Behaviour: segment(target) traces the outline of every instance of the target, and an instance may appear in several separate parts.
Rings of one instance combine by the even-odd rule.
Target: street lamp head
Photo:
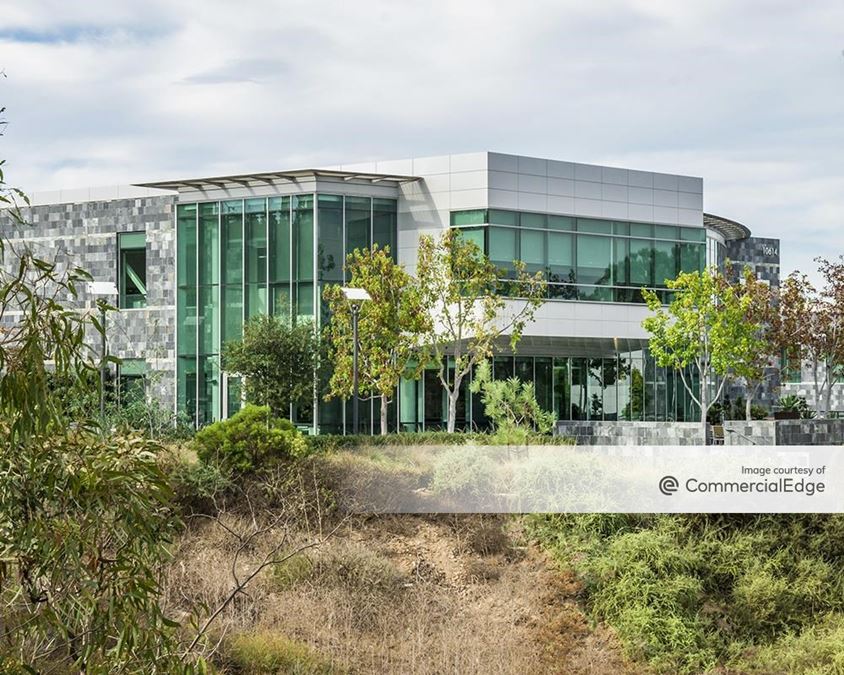
[[[94,296],[114,296],[118,294],[118,290],[114,282],[106,281],[92,281],[87,284],[88,292]]]
[[[371,300],[371,297],[365,289],[361,288],[342,287],[341,290],[346,298],[348,300],[355,303]]]

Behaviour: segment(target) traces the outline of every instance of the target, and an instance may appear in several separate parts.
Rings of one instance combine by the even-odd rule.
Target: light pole
[[[97,298],[96,304],[100,310],[101,332],[100,373],[99,392],[100,414],[101,421],[105,415],[105,384],[107,364],[106,312],[108,307],[105,297],[118,295],[118,290],[116,286],[113,282],[99,282],[93,281],[88,283],[88,293]]]
[[[341,290],[351,305],[353,338],[353,372],[352,377],[353,399],[353,432],[356,436],[359,431],[359,400],[358,377],[358,351],[359,347],[358,336],[358,321],[360,308],[363,302],[371,299],[371,297],[365,289],[359,288],[355,288],[343,287]]]

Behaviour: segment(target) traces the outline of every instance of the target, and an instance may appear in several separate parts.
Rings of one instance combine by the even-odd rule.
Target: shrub
[[[290,421],[271,417],[269,407],[247,405],[231,418],[214,423],[197,432],[194,442],[198,457],[204,463],[216,462],[227,468],[243,472],[252,471],[274,461],[285,459],[302,457],[306,454],[307,446],[303,438]]]
[[[434,465],[431,488],[435,494],[460,498],[481,498],[490,496],[496,482],[496,466],[493,460],[475,447],[460,447],[443,452],[437,459]]]
[[[233,482],[230,472],[218,462],[189,462],[179,461],[170,470],[171,483],[178,504],[189,510],[207,511],[209,505],[214,498],[225,494],[233,488]]]
[[[709,514],[661,516],[607,514],[536,517],[531,521],[534,533],[561,561],[574,567],[584,583],[588,606],[596,618],[606,621],[616,629],[628,653],[665,672],[697,672],[732,663],[744,673],[758,651],[770,667],[751,669],[760,672],[802,672],[833,673],[844,656],[844,650],[835,648],[835,636],[841,636],[841,613],[844,609],[844,543],[844,518],[840,515],[729,515]],[[818,624],[818,616],[834,616],[836,624]]]
[[[303,643],[290,639],[283,635],[266,630],[235,635],[226,640],[224,658],[225,662],[244,675],[308,675],[329,674],[335,671],[329,662]]]
[[[395,446],[399,447],[437,445],[441,446],[474,444],[485,445],[512,444],[505,442],[501,443],[497,435],[478,432],[460,432],[450,433],[442,431],[427,431],[423,432],[405,432],[374,436],[363,434],[354,435],[322,434],[315,436],[307,436],[305,440],[311,452],[329,452],[369,447]],[[526,436],[518,438],[521,444],[546,445],[574,445],[574,438],[528,432]]]

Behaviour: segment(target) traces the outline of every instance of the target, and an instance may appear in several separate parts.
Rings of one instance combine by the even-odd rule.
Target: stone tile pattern
[[[701,427],[699,423],[664,421],[643,421],[639,422],[629,421],[557,421],[556,431],[558,435],[574,438],[578,445],[694,445],[701,443]]]
[[[75,266],[83,268],[97,281],[117,281],[117,232],[146,231],[147,307],[139,309],[130,309],[110,313],[107,322],[109,352],[121,358],[145,359],[148,365],[150,393],[168,407],[175,406],[175,237],[174,220],[175,196],[156,196],[112,200],[40,205],[22,209],[25,225],[19,225],[6,213],[0,212],[0,224],[4,238],[14,247],[29,246],[36,255],[59,263],[64,268]],[[83,286],[76,300],[66,304],[83,309],[93,309],[96,301]],[[97,354],[100,349],[100,335],[92,329],[87,337]],[[8,258],[4,264],[13,264]]]
[[[608,445],[612,446],[647,445],[659,446],[668,445],[699,445],[701,440],[700,424],[696,423],[661,422],[589,421],[559,421],[556,427],[556,434],[574,438],[578,445]],[[809,445],[844,444],[844,419],[825,420],[730,421],[724,423],[724,445]]]

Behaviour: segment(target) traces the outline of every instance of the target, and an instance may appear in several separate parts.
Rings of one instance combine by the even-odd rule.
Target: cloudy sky
[[[844,3],[840,0],[729,0],[691,3],[674,0],[520,1],[461,0],[435,1],[144,0],[135,1],[0,0],[0,106],[6,106],[8,125],[0,146],[12,182],[30,191],[136,182],[167,178],[300,167],[362,160],[467,151],[490,150],[704,176],[705,209],[744,222],[760,235],[781,237],[784,271],[810,268],[813,256],[844,254]]]

